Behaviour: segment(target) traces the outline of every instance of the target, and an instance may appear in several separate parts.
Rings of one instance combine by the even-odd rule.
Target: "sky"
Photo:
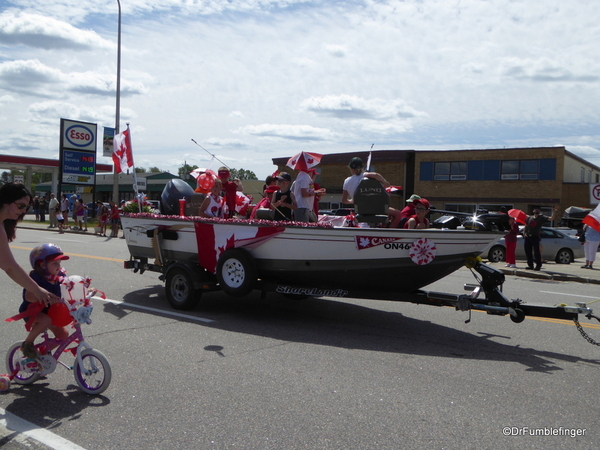
[[[130,125],[135,166],[144,168],[157,167],[175,174],[182,164],[209,167],[211,154],[230,168],[251,170],[262,180],[276,169],[271,160],[305,151],[325,154],[369,150],[438,150],[560,146],[600,167],[600,10],[593,0],[388,0],[122,0],[120,129]],[[100,127],[115,127],[118,5],[116,0],[0,0],[0,153],[32,157],[58,158],[61,118],[96,123]],[[99,163],[111,163],[110,158],[99,156]]]

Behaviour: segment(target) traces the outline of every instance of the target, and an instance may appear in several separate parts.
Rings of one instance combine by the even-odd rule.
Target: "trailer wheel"
[[[168,271],[166,278],[165,290],[168,301],[173,308],[179,310],[189,310],[195,308],[198,304],[201,298],[202,290],[194,288],[194,281],[190,273],[181,267],[176,267]]]
[[[524,311],[523,311],[519,309],[515,309],[516,316],[511,315],[513,314],[508,314],[510,315],[510,319],[515,323],[519,323],[523,322],[526,316],[525,315]]]
[[[219,283],[223,291],[229,295],[239,297],[249,294],[254,288],[257,277],[257,272],[254,259],[248,252],[242,249],[229,249],[222,254],[218,262],[216,275]]]

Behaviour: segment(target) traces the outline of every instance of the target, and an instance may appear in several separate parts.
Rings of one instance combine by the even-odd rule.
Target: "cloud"
[[[330,45],[325,45],[325,50],[332,56],[338,57],[341,58],[346,56],[348,51],[346,47],[341,45],[333,44],[328,44]]]
[[[403,100],[396,100],[388,101],[377,98],[368,100],[356,96],[346,95],[335,96],[331,95],[323,97],[312,97],[302,102],[301,107],[316,114],[338,118],[338,119],[361,120],[374,120],[379,121],[384,120],[409,119],[426,116],[425,112],[420,112],[406,104]]]
[[[272,137],[284,139],[306,141],[321,141],[331,139],[333,136],[330,130],[322,128],[317,128],[307,125],[287,125],[263,124],[261,125],[253,126],[251,125],[239,128],[236,132],[262,137]]]
[[[531,59],[507,58],[503,63],[503,75],[507,77],[512,78],[537,82],[597,82],[600,77],[592,74],[593,72],[577,74],[558,61],[547,58]]]
[[[114,97],[116,90],[116,78],[114,74],[93,72],[75,72],[65,73],[59,70],[48,66],[36,60],[19,60],[0,63],[0,89],[17,92],[29,95],[37,94],[46,97],[63,97],[65,91],[103,96]],[[147,89],[142,81],[131,81],[127,79],[121,79],[121,97],[146,93]]]
[[[21,12],[14,13],[6,12],[0,15],[0,43],[7,45],[21,45],[49,50],[49,49],[90,50],[107,49],[111,50],[115,49],[115,44],[101,37],[95,32],[91,30],[84,30],[74,27],[68,23],[46,16]]]

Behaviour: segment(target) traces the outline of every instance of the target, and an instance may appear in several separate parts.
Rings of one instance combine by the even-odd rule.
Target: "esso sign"
[[[63,119],[64,122],[63,127],[63,148],[96,151],[96,134],[97,126],[96,124],[68,121]]]
[[[92,131],[88,128],[84,126],[80,125],[75,125],[66,129],[66,133],[65,137],[70,144],[78,147],[79,148],[86,147],[94,142],[94,135]]]

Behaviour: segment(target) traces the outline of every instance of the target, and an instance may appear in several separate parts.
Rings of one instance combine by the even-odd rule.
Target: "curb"
[[[505,275],[509,275],[522,277],[550,281],[562,281],[583,283],[594,284],[600,284],[600,280],[586,277],[580,277],[571,275],[557,274],[548,273],[540,272],[535,272],[515,270],[505,269],[500,269]]]

